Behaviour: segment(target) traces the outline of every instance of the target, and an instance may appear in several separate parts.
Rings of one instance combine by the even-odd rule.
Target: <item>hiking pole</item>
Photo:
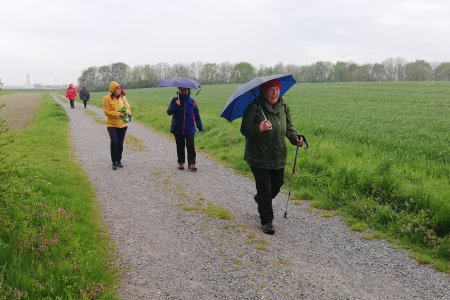
[[[297,162],[299,146],[297,144],[296,151],[294,162],[291,179],[291,183],[289,189],[288,196],[286,204],[286,210],[285,208],[284,218],[287,218],[287,214],[289,201],[292,188],[293,184],[293,177],[295,172],[296,162]]]

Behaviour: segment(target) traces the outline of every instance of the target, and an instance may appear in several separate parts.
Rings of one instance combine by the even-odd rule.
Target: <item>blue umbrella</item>
[[[195,80],[189,78],[183,77],[170,77],[172,78],[167,78],[159,82],[156,86],[159,87],[180,87],[185,88],[198,89],[201,87],[200,83]]]
[[[257,77],[246,83],[238,87],[232,96],[228,100],[220,116],[226,119],[231,122],[232,121],[243,116],[245,110],[248,106],[259,94],[259,87],[266,82],[271,80],[276,79],[280,81],[282,85],[280,92],[280,97],[284,95],[296,82],[296,81],[291,74],[276,74],[278,75],[273,75],[261,77]]]

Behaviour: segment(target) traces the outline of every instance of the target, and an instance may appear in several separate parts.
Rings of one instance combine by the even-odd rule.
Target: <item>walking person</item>
[[[198,107],[196,101],[189,96],[191,92],[189,88],[178,87],[178,96],[173,98],[167,110],[167,114],[172,116],[171,131],[174,135],[176,143],[178,168],[183,171],[186,160],[185,155],[185,147],[187,151],[188,170],[193,171],[197,171],[196,158],[195,144],[194,140],[197,127],[200,132],[203,132],[203,127]]]
[[[90,94],[86,87],[83,87],[79,94],[80,99],[82,100],[84,104],[84,108],[86,109],[87,104],[90,98]]]
[[[72,109],[75,108],[74,103],[75,100],[77,95],[77,89],[75,85],[71,83],[66,90],[66,97],[69,101]]]
[[[267,234],[275,234],[275,229],[273,226],[273,212],[272,201],[278,194],[284,182],[284,168],[286,163],[287,149],[285,143],[285,137],[288,138],[292,145],[303,146],[303,140],[292,125],[289,107],[280,96],[281,84],[279,80],[275,79],[265,83],[260,86],[260,94],[247,108],[244,113],[241,125],[241,132],[245,137],[245,151],[244,158],[250,166],[255,179],[257,193],[254,198],[257,203],[263,232]]]
[[[115,81],[111,81],[109,88],[109,94],[103,98],[103,109],[106,116],[107,116],[106,125],[110,138],[110,151],[112,163],[112,169],[116,170],[123,167],[122,161],[123,144],[129,121],[131,120],[131,108],[126,97],[126,94],[121,85]]]

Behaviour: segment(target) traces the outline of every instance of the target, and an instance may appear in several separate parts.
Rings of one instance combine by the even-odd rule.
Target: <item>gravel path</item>
[[[407,250],[394,250],[389,243],[381,240],[363,240],[360,233],[349,230],[339,217],[324,218],[309,209],[306,201],[300,206],[290,205],[288,219],[283,218],[286,195],[280,194],[274,201],[276,235],[270,237],[260,231],[256,205],[253,199],[255,189],[253,181],[241,176],[198,153],[198,173],[176,170],[175,142],[135,122],[129,124],[122,163],[126,166],[116,171],[110,169],[109,138],[103,122],[105,118],[101,110],[90,105],[86,111],[78,102],[75,109],[70,109],[68,102],[54,97],[66,110],[70,118],[70,126],[75,156],[92,181],[106,221],[125,270],[120,289],[123,299],[450,299],[450,276],[434,271],[430,266],[421,265],[409,258]],[[227,220],[209,217],[203,209],[212,204],[217,204],[231,211],[236,218]]]

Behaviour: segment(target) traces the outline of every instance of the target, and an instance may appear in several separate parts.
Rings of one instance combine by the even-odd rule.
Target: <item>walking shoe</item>
[[[197,168],[195,164],[190,164],[188,167],[189,170],[192,171],[197,171]]]
[[[262,225],[262,231],[267,234],[273,235],[275,232],[275,230],[273,226],[271,221],[269,222],[268,222]]]
[[[182,163],[178,163],[178,169],[180,170],[184,170],[184,164]]]
[[[117,167],[122,168],[124,167],[121,162],[122,161],[117,161],[119,162],[116,162]]]
[[[113,162],[112,164],[112,168],[113,170],[117,170],[118,166],[117,166],[116,162]]]

